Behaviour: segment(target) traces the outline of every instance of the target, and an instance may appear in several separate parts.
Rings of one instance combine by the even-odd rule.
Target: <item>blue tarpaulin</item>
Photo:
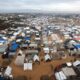
[[[23,38],[26,40],[30,40],[32,38],[28,37]]]
[[[0,38],[0,42],[6,42],[6,40],[2,38]]]
[[[4,77],[0,77],[0,80],[4,80]]]
[[[78,44],[73,46],[78,49],[80,48],[80,44]]]
[[[10,51],[15,52],[19,46],[19,44],[15,43],[11,45],[10,50]]]

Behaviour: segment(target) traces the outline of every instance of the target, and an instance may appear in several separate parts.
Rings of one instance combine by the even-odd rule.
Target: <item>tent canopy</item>
[[[23,38],[26,40],[30,40],[32,38],[28,37]]]
[[[80,65],[80,61],[78,60],[74,62],[73,65],[74,66]]]
[[[38,55],[34,55],[33,60],[35,61],[39,61],[39,56]]]
[[[45,57],[45,61],[50,60],[51,60],[51,58],[49,54],[46,54]]]
[[[73,46],[78,49],[80,48],[80,44],[78,44]]]
[[[13,43],[10,47],[10,51],[11,51],[15,52],[19,46],[19,44],[15,43]]]

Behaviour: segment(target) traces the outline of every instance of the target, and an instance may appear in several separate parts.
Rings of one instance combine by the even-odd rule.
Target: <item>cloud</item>
[[[0,10],[15,10],[22,9],[20,10],[25,9],[31,9],[45,11],[56,11],[69,12],[79,12],[80,10],[80,0],[0,0]]]

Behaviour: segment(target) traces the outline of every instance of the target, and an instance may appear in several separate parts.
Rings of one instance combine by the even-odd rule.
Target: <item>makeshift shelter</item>
[[[29,43],[27,42],[22,43],[20,44],[20,48],[27,48]]]
[[[19,49],[18,54],[22,54],[21,55],[24,53],[22,52],[24,51],[20,50]]]
[[[10,52],[15,52],[19,46],[20,45],[15,42],[12,42],[11,46],[10,47]]]
[[[35,39],[36,43],[40,44],[41,42],[41,38],[39,37],[35,37]]]
[[[24,70],[32,70],[32,63],[24,63]]]
[[[10,76],[12,71],[12,68],[9,66],[8,66],[5,71],[4,75],[6,76]]]
[[[34,55],[33,60],[35,63],[36,61],[39,62],[39,56],[38,55]]]
[[[79,52],[80,50],[80,44],[76,44],[75,46],[74,44],[74,48],[76,48]]]
[[[20,66],[24,65],[24,63],[25,55],[23,54],[24,55],[19,54],[18,55],[15,61],[15,64]]]
[[[30,55],[34,55],[37,54],[37,56],[39,52],[37,51],[39,50],[26,50],[25,53]]]
[[[30,41],[32,39],[30,37],[26,37],[24,38],[26,41]]]
[[[50,48],[46,47],[44,49],[43,47],[44,53],[49,53],[49,49]]]
[[[74,68],[75,67],[79,65],[80,65],[80,61],[78,60],[74,62],[73,63]]]
[[[72,63],[70,62],[68,62],[66,63],[68,67],[71,67],[72,65]]]
[[[8,46],[5,44],[1,45],[0,46],[0,53],[4,53]]]
[[[66,80],[67,78],[63,72],[61,71],[55,73],[56,80]]]
[[[47,61],[51,61],[51,58],[49,54],[47,54],[46,53],[45,58],[46,63]]]
[[[39,37],[35,37],[35,41],[40,41],[42,39]]]
[[[74,69],[69,67],[66,67],[62,68],[63,73],[67,76],[65,77],[76,76],[77,75],[74,70]]]
[[[17,39],[16,42],[19,43],[23,40],[21,39]]]
[[[35,43],[32,43],[28,46],[31,47],[37,48],[39,46]]]
[[[3,43],[7,43],[7,40],[6,40],[2,38],[0,38],[0,43],[5,44]]]

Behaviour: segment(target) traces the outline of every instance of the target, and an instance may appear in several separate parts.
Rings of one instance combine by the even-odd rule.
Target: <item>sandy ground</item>
[[[53,69],[55,69],[56,66],[63,63],[68,62],[72,60],[74,60],[74,58],[72,57],[68,57],[67,59],[61,60],[56,60],[49,62],[43,62],[45,61],[41,62],[39,63],[41,64],[34,64],[33,66],[33,70],[31,71],[27,71],[29,70],[25,71],[24,72],[23,67],[17,66],[14,64],[15,59],[13,59],[10,65],[12,68],[12,73],[14,77],[21,76],[25,76],[30,80],[40,80],[40,77],[43,75],[47,75],[51,76],[54,72],[54,70],[52,70],[51,66],[53,66]],[[1,56],[0,59],[0,63],[6,66],[5,61],[7,60],[2,60]],[[55,80],[55,79],[54,78],[54,80]]]

